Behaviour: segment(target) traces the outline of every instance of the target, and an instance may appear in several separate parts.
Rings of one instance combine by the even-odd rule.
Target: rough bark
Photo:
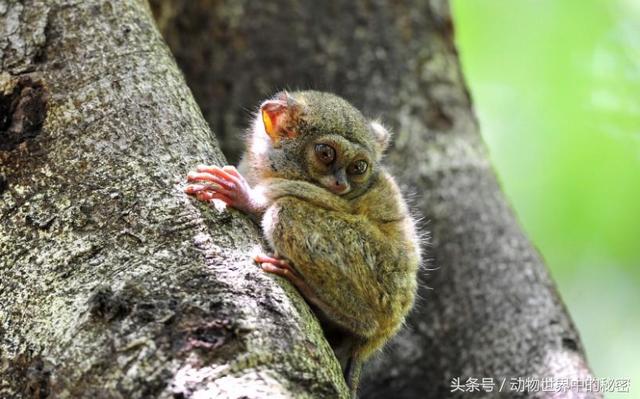
[[[251,260],[252,251],[260,249],[257,227],[236,211],[220,212],[192,201],[182,193],[182,181],[187,171],[202,162],[221,164],[226,162],[157,29],[145,1],[0,1],[0,397],[144,398],[149,397],[345,397],[346,387],[335,358],[309,308],[289,285],[260,271]]]
[[[211,126],[218,133],[229,159],[236,159],[240,148],[239,137],[247,118],[245,110],[281,88],[309,88],[332,91],[345,97],[370,116],[379,116],[395,130],[395,145],[387,158],[403,187],[411,194],[414,209],[423,218],[422,229],[431,231],[432,242],[423,244],[428,260],[422,272],[421,297],[402,334],[369,367],[362,386],[364,398],[438,398],[462,395],[451,392],[451,378],[494,378],[499,387],[504,378],[508,387],[512,377],[586,378],[590,375],[580,339],[539,254],[523,233],[496,180],[486,152],[459,65],[448,6],[445,0],[395,2],[368,0],[332,2],[284,0],[274,2],[157,0],[152,2],[158,22]],[[502,394],[490,393],[490,397],[536,396],[504,390]]]

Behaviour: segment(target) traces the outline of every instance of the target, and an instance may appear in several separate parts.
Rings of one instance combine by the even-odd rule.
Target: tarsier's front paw
[[[252,214],[256,212],[255,205],[252,196],[252,191],[250,186],[241,174],[232,166],[224,166],[224,167],[200,165],[195,172],[190,172],[187,177],[187,180],[196,184],[190,184],[183,190],[188,194],[196,196],[197,200],[206,201],[214,199],[220,200],[232,207]]]

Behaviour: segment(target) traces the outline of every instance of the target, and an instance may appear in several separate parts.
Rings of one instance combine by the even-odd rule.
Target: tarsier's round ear
[[[378,155],[379,156],[383,155],[382,154],[387,148],[390,142],[391,134],[379,121],[374,120],[370,123],[371,129],[376,143]]]
[[[260,111],[265,131],[276,146],[284,138],[292,138],[297,136],[297,132],[287,128],[289,119],[295,117],[300,107],[294,98],[285,91],[277,93],[273,98],[261,103]]]

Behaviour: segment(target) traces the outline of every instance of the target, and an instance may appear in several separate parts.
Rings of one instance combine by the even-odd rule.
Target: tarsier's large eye
[[[354,175],[359,175],[363,174],[367,171],[368,165],[366,161],[362,160],[358,160],[350,165],[348,169],[348,173]]]
[[[321,162],[328,164],[335,160],[335,149],[330,146],[326,144],[316,144],[315,151],[317,155]]]

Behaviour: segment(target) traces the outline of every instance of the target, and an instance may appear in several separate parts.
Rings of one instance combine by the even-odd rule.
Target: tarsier
[[[347,383],[354,396],[363,361],[379,349],[398,331],[413,303],[417,285],[416,275],[420,259],[419,242],[412,217],[394,179],[379,163],[391,137],[380,123],[369,121],[348,102],[332,94],[314,91],[280,92],[262,104],[248,137],[247,149],[237,170],[232,166],[200,166],[188,175],[189,184],[184,191],[204,201],[217,199],[251,216],[261,223],[264,235],[274,252],[272,256],[261,255],[255,258],[264,271],[285,277],[294,285],[315,310],[342,365]]]

